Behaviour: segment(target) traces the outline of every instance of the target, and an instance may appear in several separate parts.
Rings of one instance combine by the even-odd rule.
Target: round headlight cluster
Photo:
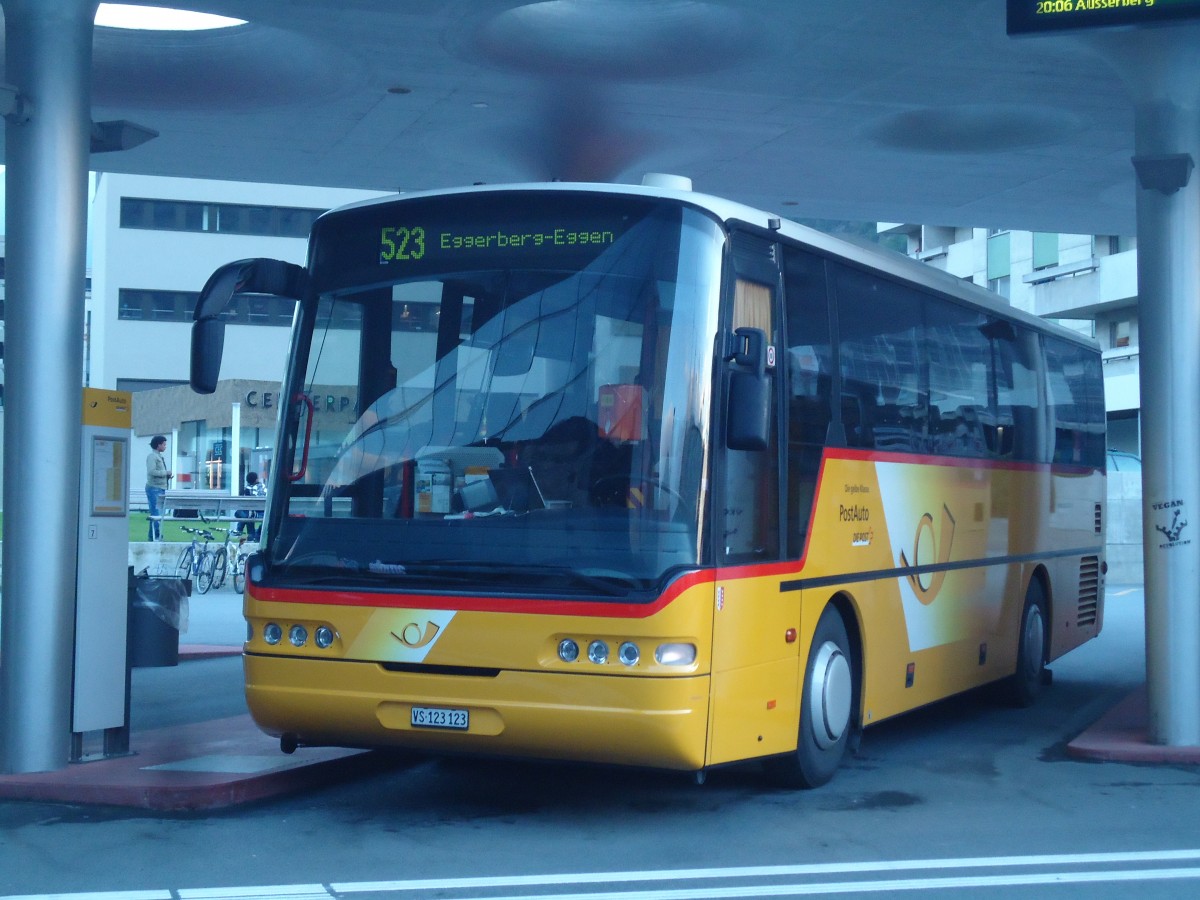
[[[297,623],[289,626],[286,632],[288,641],[293,647],[300,648],[304,647],[310,642],[310,629],[306,625]],[[336,632],[330,627],[326,625],[319,625],[312,633],[312,642],[319,649],[327,649],[334,644],[336,637]],[[285,631],[284,626],[275,622],[267,622],[262,629],[262,638],[265,643],[272,646],[280,645],[284,639]]]
[[[618,658],[623,665],[630,666],[634,666],[640,661],[640,651],[637,645],[631,641],[627,641],[622,643],[618,649]]]
[[[600,665],[607,663],[609,655],[609,649],[606,642],[599,640],[594,640],[588,646],[587,654],[589,661],[595,664]]]
[[[612,656],[609,643],[601,639],[594,639],[586,643],[586,660],[595,665],[605,665],[611,662],[618,662],[624,666],[631,668],[640,664],[642,655],[639,645],[633,641],[623,641],[617,647],[615,657]],[[686,643],[664,643],[655,648],[654,659],[659,665],[670,666],[689,666],[696,661],[696,648],[694,644]],[[558,642],[557,655],[562,662],[570,664],[579,661],[581,657],[581,642],[571,638],[564,638]]]

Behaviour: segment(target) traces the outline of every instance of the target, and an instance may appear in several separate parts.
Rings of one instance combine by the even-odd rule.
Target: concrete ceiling
[[[250,19],[249,25],[223,31],[173,34],[97,29],[94,54],[93,119],[131,119],[161,134],[134,150],[92,156],[96,170],[395,190],[540,179],[638,181],[645,170],[688,175],[698,188],[792,216],[1126,234],[1134,231],[1133,112],[1121,80],[1087,38],[1072,35],[1011,39],[1005,35],[1005,0],[253,0],[186,0],[181,7]]]

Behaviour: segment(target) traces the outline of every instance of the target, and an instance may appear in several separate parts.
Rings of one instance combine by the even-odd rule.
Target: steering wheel
[[[631,479],[623,475],[609,475],[601,477],[593,482],[588,495],[593,498],[601,498],[600,506],[624,506],[628,508],[645,508],[646,498],[658,491],[674,500],[670,511],[673,515],[686,506],[684,498],[676,491],[656,477],[643,477],[636,479]]]

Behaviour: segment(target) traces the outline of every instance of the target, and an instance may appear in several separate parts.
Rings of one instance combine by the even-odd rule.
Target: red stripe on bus
[[[662,610],[690,588],[715,581],[716,574],[712,569],[687,573],[673,581],[664,593],[649,604],[552,599],[518,598],[436,594],[385,593],[339,590],[331,591],[304,589],[251,587],[254,599],[265,602],[299,603],[382,608],[451,610],[638,619],[647,618]]]

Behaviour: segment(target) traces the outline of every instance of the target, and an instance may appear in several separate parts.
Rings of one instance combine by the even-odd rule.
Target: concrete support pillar
[[[1200,172],[1200,80],[1196,76],[1196,49],[1200,44],[1200,26],[1190,23],[1107,31],[1090,41],[1122,73],[1135,103],[1135,152],[1133,163],[1137,181],[1138,278],[1142,430],[1147,678],[1150,740],[1172,746],[1200,746]]]
[[[1147,662],[1151,740],[1168,745],[1200,745],[1200,175],[1194,169],[1200,158],[1200,107],[1162,96],[1138,104],[1135,167],[1138,177],[1138,254],[1139,326],[1141,345],[1141,404],[1143,420],[1143,489]]]
[[[17,88],[24,101],[21,119],[6,124],[6,400],[3,569],[4,600],[0,625],[0,769],[7,774],[64,768],[69,758],[80,466],[86,222],[90,127],[90,93],[94,0],[4,0],[6,36],[6,82]]]
[[[245,475],[241,468],[241,402],[233,402],[231,406],[231,429],[229,486],[231,495],[236,496],[240,494]]]

